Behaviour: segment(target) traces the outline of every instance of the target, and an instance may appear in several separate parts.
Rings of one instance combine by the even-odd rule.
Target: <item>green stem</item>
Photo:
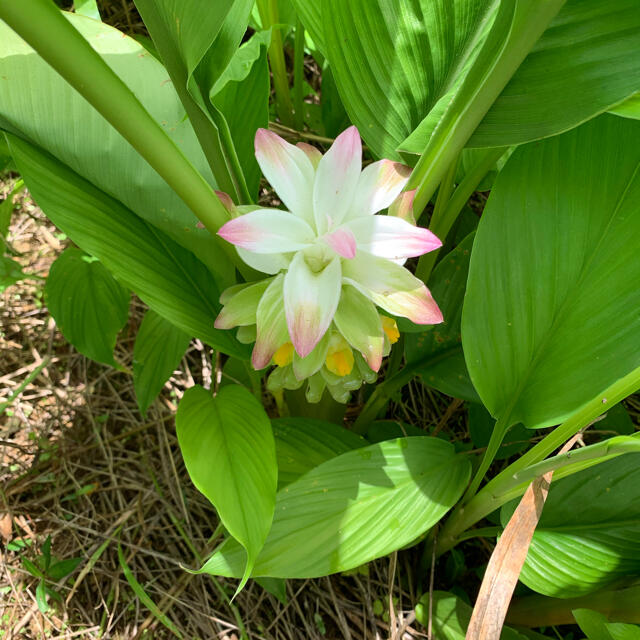
[[[25,379],[13,392],[6,401],[0,403],[0,415],[11,405],[24,390],[40,373],[49,363],[49,358],[45,357],[42,361]]]
[[[430,223],[429,229],[444,242],[444,237],[435,231],[441,226],[441,219],[452,194],[456,174],[459,160],[459,155],[453,161],[444,175],[439,187],[436,201]],[[435,264],[439,250],[422,255],[419,259],[415,274],[419,279],[426,283]],[[422,210],[417,210],[420,217]]]
[[[237,204],[251,203],[242,169],[232,161],[235,156],[235,147],[226,134],[228,126],[222,115],[212,106],[208,95],[202,93],[198,78],[189,76],[188,70],[176,47],[174,37],[157,8],[155,0],[137,0],[136,5],[151,36],[156,49],[168,72],[175,90],[183,105],[207,160],[219,189],[228,194]],[[201,85],[206,86],[206,80]]]
[[[484,152],[480,160],[463,179],[451,196],[443,210],[436,218],[435,208],[429,229],[444,243],[450,231],[463,208],[482,180],[504,154],[508,148],[490,148]],[[427,284],[440,250],[421,255],[418,263],[416,275]],[[444,176],[443,183],[448,178]]]
[[[512,0],[499,3],[496,17],[481,49],[432,134],[420,159],[413,172],[408,188],[417,190],[413,208],[419,212],[425,207],[450,164],[463,148],[494,102],[547,26],[558,12],[566,0],[546,0],[542,2],[518,2]]]
[[[274,87],[276,96],[276,103],[278,115],[282,123],[286,126],[293,126],[293,117],[294,109],[289,90],[289,83],[284,56],[283,45],[279,22],[277,0],[257,0],[258,7],[263,29],[272,28],[271,42],[268,51],[268,55],[273,76]]]
[[[500,418],[496,423],[491,434],[490,440],[483,456],[480,464],[469,486],[462,499],[462,504],[466,503],[474,496],[484,477],[499,450],[510,425],[508,423],[509,416],[507,414],[506,418]]]
[[[640,388],[640,366],[613,384],[586,404],[526,453],[490,481],[467,503],[462,502],[453,512],[442,529],[438,541],[438,554],[443,553],[457,544],[460,534],[505,503],[523,493],[527,485],[523,479],[528,477],[526,470],[539,463],[582,429],[591,423],[601,414]],[[551,465],[558,463],[558,468],[565,466],[564,462],[571,459],[571,465],[575,464],[577,452],[573,452],[572,457],[556,456],[555,462],[549,461]],[[626,453],[630,449],[626,445],[617,449],[621,453]],[[539,473],[547,467],[541,466],[534,469]],[[602,458],[612,454],[606,452]],[[586,456],[591,454],[580,454]]]
[[[211,187],[138,100],[132,92],[91,47],[54,4],[48,0],[24,0],[20,3],[0,1],[0,17],[96,109],[123,136],[175,191],[211,233],[215,234],[228,219],[228,214]],[[233,247],[224,243],[223,247],[234,264],[239,265],[240,261]]]
[[[392,397],[420,371],[436,364],[450,356],[452,352],[457,351],[460,347],[454,347],[435,354],[430,358],[410,363],[394,375],[378,385],[365,404],[357,419],[351,427],[354,432],[361,435],[365,433],[370,423],[374,421]]]
[[[304,93],[303,88],[304,76],[303,72],[304,68],[304,54],[305,32],[303,24],[298,17],[296,24],[294,47],[294,115],[295,129],[302,130],[304,125],[303,100]]]

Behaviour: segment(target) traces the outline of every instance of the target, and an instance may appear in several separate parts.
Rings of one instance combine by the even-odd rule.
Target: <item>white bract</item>
[[[431,232],[397,216],[377,214],[397,201],[395,207],[404,210],[411,197],[405,193],[399,198],[409,176],[410,168],[389,160],[376,161],[362,170],[362,148],[358,130],[353,126],[341,134],[325,154],[307,144],[292,145],[270,131],[258,129],[255,140],[256,157],[263,172],[288,210],[257,208],[231,219],[218,232],[221,237],[235,245],[242,260],[259,271],[276,276],[261,282],[234,287],[222,296],[224,307],[216,321],[216,328],[256,326],[256,341],[252,356],[253,367],[261,370],[273,360],[282,367],[292,363],[296,379],[302,380],[313,375],[325,364],[334,375],[344,376],[353,368],[352,348],[361,354],[373,373],[379,370],[385,348],[385,330],[388,339],[397,332],[394,321],[379,315],[375,305],[392,315],[405,317],[417,324],[439,324],[444,318],[426,286],[401,265],[408,259],[441,247],[441,241]]]

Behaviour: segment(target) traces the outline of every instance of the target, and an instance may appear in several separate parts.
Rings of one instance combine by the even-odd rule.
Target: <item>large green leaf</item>
[[[438,521],[459,498],[469,478],[470,466],[467,458],[455,454],[453,446],[438,438],[414,437],[388,441],[347,452],[320,465],[278,492],[272,528],[254,567],[254,576],[302,578],[316,577],[350,569],[409,544]],[[244,552],[237,542],[229,539],[206,563],[201,571],[217,575],[241,577],[244,566]]]
[[[120,203],[102,192],[51,156],[22,140],[7,134],[12,155],[34,198],[52,221],[86,252],[96,257],[113,275],[126,284],[151,308],[188,334],[195,336],[228,354],[243,358],[248,357],[248,348],[237,341],[230,332],[214,329],[213,322],[220,309],[218,301],[220,293],[212,276],[203,263],[161,231],[138,217]]]
[[[354,0],[350,2],[323,0],[322,7],[325,46],[345,107],[371,149],[379,156],[395,157],[398,147],[422,150],[484,41],[499,2],[478,0]],[[506,146],[556,134],[608,109],[634,92],[640,83],[640,12],[636,0],[568,0],[486,115],[470,142],[470,146]],[[402,143],[420,124],[420,132],[406,143]]]
[[[517,144],[553,135],[565,131],[606,110],[632,94],[640,85],[640,6],[636,0],[568,0],[519,68],[486,115],[469,141],[470,147],[490,147]]]
[[[490,412],[506,426],[520,421],[531,428],[556,424],[601,391],[640,365],[640,287],[640,262],[637,258],[640,250],[640,127],[636,121],[604,115],[562,136],[518,148],[497,179],[479,225],[473,250],[462,322],[462,335],[466,361],[475,387]]]
[[[223,524],[238,544],[242,558],[242,586],[251,573],[254,563],[271,527],[276,499],[277,471],[275,444],[269,419],[260,402],[242,386],[227,386],[219,390],[215,398],[202,387],[194,387],[186,391],[180,403],[176,417],[176,430],[181,451],[189,474],[194,484],[215,506]]]
[[[164,318],[153,311],[148,309],[138,331],[134,345],[133,362],[133,375],[134,387],[140,412],[144,415],[149,407],[179,363],[189,344],[191,336],[178,328]]]
[[[113,352],[118,334],[127,321],[130,295],[127,289],[117,282],[105,267],[95,258],[76,248],[67,248],[56,260],[51,267],[45,289],[45,298],[49,310],[66,339],[74,345],[79,352],[96,361],[115,366]]]
[[[431,291],[442,311],[445,319],[444,323],[420,332],[410,332],[405,335],[405,356],[408,363],[425,363],[417,369],[425,384],[453,396],[477,402],[479,398],[470,380],[461,347],[460,323],[462,312],[462,304],[465,292],[470,256],[475,233],[468,236],[438,264],[429,282]],[[445,357],[434,362],[434,358],[442,353]]]
[[[631,453],[589,468],[553,483],[533,538],[520,578],[531,589],[551,597],[568,598],[593,592],[620,577],[640,574],[640,455]],[[505,525],[515,509],[516,503],[510,503],[502,508],[501,519]]]
[[[278,462],[278,489],[293,482],[310,470],[328,460],[348,451],[365,446],[367,441],[350,431],[335,424],[320,419],[299,418],[280,418],[272,421],[272,425],[276,443],[276,450]]]
[[[233,269],[209,232],[197,227],[197,219],[176,194],[133,148],[68,84],[4,23],[0,21],[0,127],[20,136],[52,154],[71,169],[106,193],[116,198],[142,218],[166,232],[183,246],[189,248],[226,284],[233,278]],[[164,67],[136,41],[117,30],[95,20],[78,15],[68,14],[68,18],[106,62],[131,89],[150,114],[156,119],[199,171],[214,185],[213,177],[191,126]]]
[[[458,80],[460,72],[477,51],[497,5],[497,1],[471,0],[358,0],[322,0],[322,8],[325,48],[345,108],[366,142],[377,156],[396,158],[399,145]]]

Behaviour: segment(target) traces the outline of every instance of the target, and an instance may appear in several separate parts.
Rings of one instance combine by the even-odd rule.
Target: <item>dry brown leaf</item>
[[[553,473],[552,471],[533,481],[528,487],[519,504],[504,530],[490,558],[479,592],[466,635],[466,640],[499,640],[508,608],[521,571],[536,527],[540,518],[547,496]],[[577,434],[563,446],[560,453],[564,453],[572,447],[582,434]]]
[[[10,541],[12,537],[12,523],[13,523],[11,515],[8,513],[0,515],[0,535],[4,541],[6,543]]]

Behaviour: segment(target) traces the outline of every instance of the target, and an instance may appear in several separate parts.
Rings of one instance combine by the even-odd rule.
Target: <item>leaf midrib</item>
[[[593,250],[580,269],[580,275],[562,302],[556,309],[551,323],[543,338],[537,347],[533,356],[514,394],[511,402],[507,404],[507,408],[501,416],[506,426],[512,426],[507,423],[510,419],[514,409],[520,399],[528,381],[532,376],[540,359],[541,359],[548,342],[556,332],[558,325],[562,325],[562,320],[566,317],[563,311],[570,301],[574,299],[581,288],[584,278],[608,234],[619,209],[636,177],[640,168],[640,160],[636,165],[614,208],[603,232],[600,236]]]

